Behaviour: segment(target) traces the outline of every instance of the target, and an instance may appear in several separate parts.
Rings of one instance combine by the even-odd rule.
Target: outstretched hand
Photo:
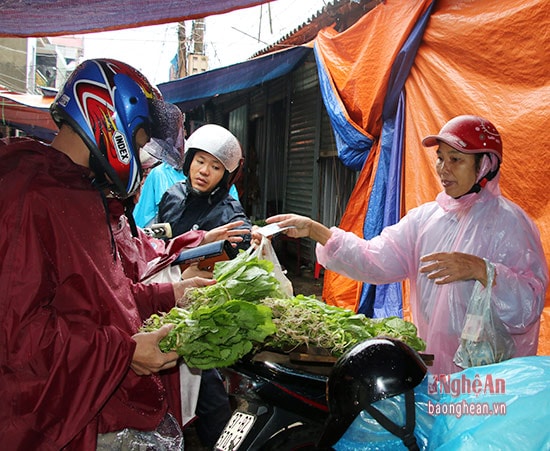
[[[287,227],[291,227],[283,232],[288,236],[294,238],[309,237],[313,221],[313,220],[307,217],[294,214],[278,214],[280,215],[273,216],[266,219],[267,224],[277,223],[282,228]]]
[[[137,375],[144,376],[159,372],[159,371],[171,368],[175,366],[179,357],[176,352],[163,353],[159,347],[159,343],[169,332],[174,325],[166,325],[155,331],[151,332],[141,332],[136,334],[132,337],[136,343],[136,345],[130,367]]]
[[[295,238],[308,237],[318,242],[323,245],[329,240],[332,234],[329,228],[318,222],[308,217],[292,214],[280,214],[266,219],[266,224],[278,223],[281,228],[288,227],[292,227],[282,232],[290,237]]]
[[[426,274],[429,279],[435,279],[435,284],[446,284],[462,280],[475,280],[480,281],[485,287],[487,283],[486,263],[483,259],[474,255],[456,252],[443,252],[426,255],[421,257],[420,261],[427,264],[420,267],[420,272]]]
[[[201,244],[206,244],[217,241],[224,240],[230,241],[232,243],[238,243],[243,241],[243,235],[250,234],[250,229],[246,228],[237,228],[243,226],[245,221],[239,220],[215,228],[207,232],[206,233]]]

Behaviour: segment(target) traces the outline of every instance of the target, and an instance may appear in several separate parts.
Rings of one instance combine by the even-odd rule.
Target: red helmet
[[[501,137],[495,126],[488,120],[478,116],[470,115],[461,115],[452,119],[445,124],[437,135],[430,135],[424,138],[422,142],[422,146],[429,147],[438,145],[438,141],[444,142],[455,149],[461,152],[470,154],[483,153],[489,153],[495,155],[500,163],[502,162],[502,142]]]

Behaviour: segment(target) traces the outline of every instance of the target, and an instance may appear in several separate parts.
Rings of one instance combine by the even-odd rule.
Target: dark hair
[[[475,153],[475,167],[476,175],[479,171],[481,166],[481,162],[484,155],[486,155],[486,153]]]

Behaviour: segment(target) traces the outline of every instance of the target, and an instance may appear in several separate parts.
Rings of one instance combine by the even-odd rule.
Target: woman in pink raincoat
[[[491,301],[492,308],[513,338],[516,356],[535,355],[537,350],[540,321],[548,280],[548,270],[538,230],[533,222],[519,206],[502,196],[499,187],[499,168],[502,161],[502,140],[497,130],[488,120],[475,116],[457,116],[444,125],[439,134],[426,137],[422,142],[425,147],[438,146],[436,169],[444,189],[435,200],[411,210],[396,224],[385,228],[380,235],[368,241],[336,227],[329,228],[309,218],[290,214],[277,215],[268,219],[268,223],[279,222],[281,227],[292,226],[286,233],[293,237],[309,237],[318,242],[316,252],[319,263],[329,269],[354,279],[373,284],[387,284],[408,279],[410,283],[410,302],[413,319],[420,335],[427,343],[426,352],[435,356],[432,372],[438,374],[461,371],[452,360],[459,345],[467,307],[476,283],[487,284],[487,264],[494,265],[495,273]]]

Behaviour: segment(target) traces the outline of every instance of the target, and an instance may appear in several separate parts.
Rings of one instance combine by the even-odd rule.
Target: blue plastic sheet
[[[550,450],[550,356],[533,356],[512,359],[501,363],[468,369],[451,375],[428,375],[415,390],[417,421],[415,435],[420,449],[430,451],[475,451],[482,450],[515,451]],[[381,450],[402,450],[406,449],[400,440],[384,429],[363,411],[333,448],[337,451]],[[399,395],[373,404],[393,421],[402,426],[405,422],[404,395]]]
[[[330,77],[323,63],[322,56],[316,44],[314,50],[317,63],[317,68],[320,88],[324,104],[329,116],[330,121],[334,132],[335,141],[339,158],[345,166],[353,170],[357,171],[361,170],[371,150],[374,140],[363,131],[360,131],[349,122],[347,114],[343,110],[342,104],[338,95],[333,88]]]
[[[441,403],[459,403],[466,408],[481,407],[485,402],[493,413],[485,415],[480,414],[446,415],[437,415],[430,435],[429,450],[453,450],[468,451],[489,450],[510,451],[514,450],[535,451],[550,449],[550,356],[533,356],[513,359],[501,363],[480,367],[473,367],[453,375],[453,380],[481,381],[487,388],[479,394],[472,388],[470,392],[460,393],[456,397],[451,394],[445,394],[441,398]],[[503,402],[506,410],[501,412],[502,406]],[[499,382],[504,380],[504,387]]]
[[[334,447],[335,451],[357,451],[361,450],[394,451],[399,451],[407,449],[399,438],[387,431],[372,418],[366,411],[362,411]],[[435,418],[428,413],[428,402],[432,399],[428,394],[428,377],[426,377],[421,384],[417,386],[415,390],[416,412],[416,420],[415,435],[418,445],[421,450],[427,449],[428,441]],[[392,421],[400,425],[405,425],[405,402],[404,395],[400,395],[379,401],[372,404]]]

